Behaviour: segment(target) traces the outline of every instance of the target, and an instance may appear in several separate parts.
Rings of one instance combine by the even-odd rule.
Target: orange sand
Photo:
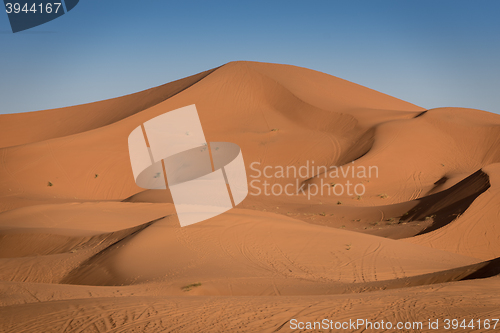
[[[233,62],[218,68],[142,92],[105,101],[60,109],[0,116],[0,332],[289,332],[291,320],[307,321],[363,319],[393,321],[423,321],[448,318],[483,319],[500,317],[500,184],[500,115],[477,110],[456,108],[425,109],[372,90],[326,74],[292,66],[249,62]],[[302,166],[313,161],[316,166],[349,166],[354,168],[378,166],[377,177],[346,176],[341,182],[362,183],[367,190],[362,196],[352,195],[249,195],[237,208],[208,220],[181,229],[168,191],[141,189],[135,185],[128,156],[127,137],[131,131],[145,121],[170,110],[196,103],[207,141],[226,141],[238,144],[242,149],[248,176],[257,176],[250,163],[258,162],[261,169],[265,166]],[[321,172],[305,176],[266,179],[271,185],[339,183],[339,179]],[[263,176],[248,179],[266,180]]]

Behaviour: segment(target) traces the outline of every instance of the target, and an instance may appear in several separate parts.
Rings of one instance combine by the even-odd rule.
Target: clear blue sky
[[[453,0],[287,1],[224,1],[82,0],[71,12],[51,22],[24,32],[12,34],[6,13],[0,12],[0,113],[24,112],[80,104],[119,96],[156,86],[236,60],[247,60],[290,64],[310,68],[343,78],[427,108],[446,106],[470,107],[500,113],[500,0],[468,1]]]

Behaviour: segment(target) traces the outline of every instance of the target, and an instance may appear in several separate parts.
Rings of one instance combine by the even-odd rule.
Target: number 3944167
[[[55,13],[57,14],[61,7],[62,3],[38,3],[40,4],[33,3],[30,7],[26,2],[23,6],[19,3],[6,3],[6,10],[7,14],[15,13],[16,14],[22,13],[27,14],[39,13],[43,14],[44,13],[48,14]]]

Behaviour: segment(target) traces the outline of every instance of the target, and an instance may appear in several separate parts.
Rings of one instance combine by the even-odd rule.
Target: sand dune
[[[115,99],[67,108],[0,116],[0,331],[11,332],[244,332],[273,332],[290,330],[291,319],[313,321],[328,318],[337,321],[362,318],[397,321],[424,321],[445,318],[498,318],[498,281],[500,250],[500,116],[483,111],[458,108],[426,109],[332,76],[295,66],[247,62],[234,62],[166,85]],[[211,219],[181,229],[169,191],[140,189],[134,182],[128,152],[127,136],[134,128],[157,115],[195,103],[208,141],[236,142],[241,148],[249,181],[256,180],[246,199],[236,208]],[[363,186],[364,193],[312,193],[314,189],[338,189],[348,184]],[[291,184],[294,195],[264,193],[263,181],[269,188]],[[280,167],[304,168],[308,172],[277,176]],[[358,174],[373,167],[373,174]]]
[[[87,131],[108,125],[142,111],[167,99],[187,88],[210,74],[214,70],[210,70],[205,72],[144,91],[118,98],[82,105],[65,108],[24,113],[2,115],[2,121],[0,125],[0,130],[3,134],[0,140],[0,147],[6,147],[41,141],[70,135]]]
[[[138,296],[122,297],[122,291],[107,297],[99,297],[99,290],[88,291],[97,297],[86,296],[77,302],[66,300],[27,304],[3,308],[4,317],[9,318],[3,325],[6,332],[31,332],[42,327],[46,328],[45,332],[111,331],[184,332],[235,332],[239,331],[262,332],[282,332],[290,331],[289,322],[293,319],[300,321],[321,321],[326,318],[340,323],[355,318],[364,318],[372,322],[383,320],[394,324],[408,320],[419,323],[425,317],[424,325],[437,319],[443,328],[443,318],[496,318],[500,315],[498,306],[500,293],[498,277],[479,281],[465,281],[456,283],[417,287],[352,295],[319,296],[247,297],[222,297]],[[345,331],[361,332],[362,328]],[[422,332],[443,331],[423,329]],[[437,300],[446,300],[446,307],[441,302]],[[473,332],[471,328],[463,332]],[[51,323],[44,326],[40,323]],[[79,293],[70,289],[72,293]]]
[[[499,226],[500,212],[498,209],[500,197],[498,192],[500,171],[500,164],[496,163],[483,168],[488,175],[492,186],[475,200],[466,211],[455,220],[443,227],[432,232],[417,236],[406,240],[406,241],[445,250],[453,253],[457,253],[487,260],[500,257]]]

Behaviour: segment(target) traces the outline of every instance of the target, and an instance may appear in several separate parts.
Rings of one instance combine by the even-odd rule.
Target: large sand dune
[[[172,83],[124,97],[74,107],[0,116],[0,332],[288,332],[293,319],[304,321],[364,319],[398,321],[423,321],[448,318],[481,319],[499,318],[500,196],[500,116],[483,111],[458,108],[424,109],[382,93],[318,72],[292,66],[237,61]],[[249,196],[235,209],[208,220],[181,229],[169,191],[140,189],[134,182],[128,152],[127,136],[134,128],[157,115],[195,103],[208,141],[234,142],[241,147],[249,180],[280,186],[294,184],[295,195],[258,193],[251,187]],[[313,188],[338,188],[347,182],[364,185],[363,195],[312,193]],[[299,168],[308,164],[307,174],[275,176],[280,166]],[[339,178],[329,171],[334,167],[350,170]],[[376,166],[374,174],[356,173]],[[274,177],[266,177],[263,172],[266,165]]]

